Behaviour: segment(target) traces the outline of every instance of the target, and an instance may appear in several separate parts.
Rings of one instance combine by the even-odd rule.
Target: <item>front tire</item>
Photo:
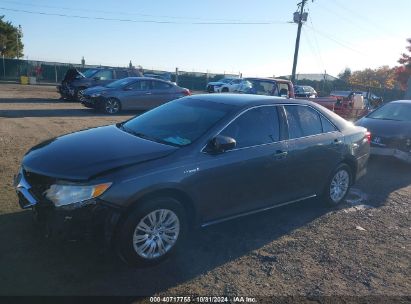
[[[147,201],[133,211],[126,219],[120,230],[117,238],[118,252],[121,258],[128,264],[140,266],[157,264],[173,254],[181,243],[186,233],[186,222],[184,209],[178,201],[172,198],[158,198],[153,200]]]
[[[328,182],[327,183],[326,188],[324,192],[323,197],[329,206],[336,206],[343,202],[349,191],[350,187],[352,183],[352,176],[351,169],[348,165],[344,164],[340,164],[333,172]]]
[[[229,91],[229,89],[227,88],[222,88],[221,92],[224,93],[228,93]]]
[[[121,109],[121,106],[120,101],[114,98],[108,98],[103,104],[103,110],[106,114],[113,115],[119,113]]]
[[[84,98],[84,94],[85,88],[79,88],[76,93],[76,98],[75,98],[77,101],[82,102],[86,101],[85,96]]]

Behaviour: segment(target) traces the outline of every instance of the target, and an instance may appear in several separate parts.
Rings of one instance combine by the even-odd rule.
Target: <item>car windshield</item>
[[[389,103],[379,108],[367,116],[369,118],[387,120],[406,121],[410,122],[411,120],[411,104],[399,103]]]
[[[123,79],[117,80],[113,82],[106,85],[105,86],[105,87],[110,88],[121,88],[126,86],[132,83],[137,80],[131,78],[127,78]]]
[[[126,122],[118,126],[125,131],[146,139],[175,146],[185,146],[190,144],[204,134],[214,125],[234,109],[234,106],[230,105],[200,100],[187,97],[170,102],[145,113]]]
[[[87,78],[90,78],[91,77],[98,72],[98,69],[89,69],[81,73]]]
[[[234,79],[230,78],[222,78],[224,79],[220,79],[218,82],[228,83],[232,81]]]

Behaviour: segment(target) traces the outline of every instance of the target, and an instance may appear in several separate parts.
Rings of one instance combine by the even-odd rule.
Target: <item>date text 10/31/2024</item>
[[[150,303],[257,303],[256,298],[252,297],[234,296],[235,297],[220,296],[222,297],[214,296],[180,296],[182,297],[176,296],[165,296],[161,297],[150,297]]]

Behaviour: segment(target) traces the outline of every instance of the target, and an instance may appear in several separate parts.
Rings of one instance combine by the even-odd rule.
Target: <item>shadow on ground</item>
[[[53,98],[33,98],[29,97],[31,98],[0,98],[0,104],[3,103],[16,103],[20,104],[27,103],[37,103],[41,104],[48,103],[56,104],[61,103],[65,103],[65,100]]]
[[[305,225],[329,211],[315,200],[310,200],[295,205],[277,209],[269,212],[231,221],[205,229],[193,231],[190,237],[178,253],[160,265],[142,269],[130,268],[113,256],[104,254],[98,245],[91,241],[55,242],[43,238],[33,229],[31,221],[31,212],[26,211],[0,216],[0,225],[3,232],[0,236],[0,244],[7,244],[1,249],[0,266],[0,295],[31,295],[35,294],[46,295],[73,294],[102,295],[106,294],[123,295],[151,295],[195,278],[223,264],[247,254],[300,227]]]

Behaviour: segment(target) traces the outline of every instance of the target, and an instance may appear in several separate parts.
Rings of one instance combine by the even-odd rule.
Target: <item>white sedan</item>
[[[215,89],[216,92],[223,93],[233,92],[238,89],[239,85],[241,84],[242,80],[241,78],[237,78],[233,79],[229,82]]]

